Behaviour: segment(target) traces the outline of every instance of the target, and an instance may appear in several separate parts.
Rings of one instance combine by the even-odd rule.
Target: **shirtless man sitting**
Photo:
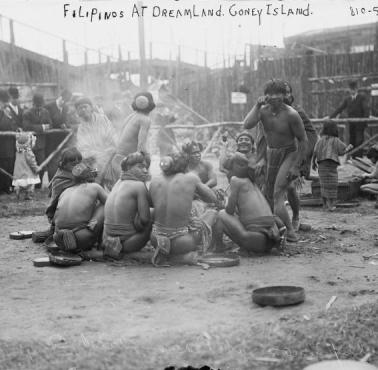
[[[299,177],[300,173],[300,166],[305,156],[308,140],[305,132],[304,125],[297,111],[283,102],[287,91],[285,82],[280,80],[271,80],[266,85],[264,91],[265,96],[259,98],[257,103],[248,114],[244,122],[244,127],[249,129],[255,127],[261,120],[266,137],[268,147],[267,152],[267,168],[265,194],[274,213],[281,218],[287,228],[287,242],[293,242],[299,241],[294,229],[292,223],[285,205],[286,194],[291,182]]]
[[[214,193],[209,187],[202,183],[199,177],[195,173],[191,172],[185,173],[188,165],[188,157],[183,153],[176,153],[162,158],[160,164],[163,174],[159,177],[153,179],[150,186],[150,193],[154,209],[154,222],[151,237],[151,242],[155,249],[155,253],[152,261],[154,265],[162,265],[174,255],[183,255],[193,251],[206,251],[210,244],[211,240],[211,228],[215,221],[217,212],[214,210],[208,210],[200,217],[193,217],[191,213],[192,209],[192,204],[195,193],[205,202],[216,203],[217,198]]]
[[[99,242],[102,232],[104,217],[104,206],[107,196],[105,190],[98,184],[94,182],[96,174],[84,164],[80,163],[73,168],[72,172],[78,184],[65,190],[60,196],[55,214],[55,232],[53,238],[59,249],[69,252],[77,252],[91,249],[95,243]]]
[[[220,211],[216,222],[213,228],[212,250],[219,251],[224,250],[223,239],[224,234],[228,235],[230,239],[243,249],[249,252],[260,254],[268,253],[274,247],[281,247],[284,233],[286,228],[280,219],[274,217],[267,201],[255,183],[250,178],[251,174],[248,167],[248,160],[243,154],[236,152],[231,159],[230,170],[231,177],[230,184],[230,195],[225,210]]]
[[[103,240],[104,254],[117,258],[121,257],[126,253],[138,251],[144,247],[150,238],[152,224],[150,215],[148,191],[145,184],[150,178],[148,171],[150,163],[142,153],[137,152],[129,155],[121,161],[121,165],[122,171],[120,179],[114,186],[106,201]]]
[[[202,144],[192,141],[183,145],[182,150],[189,155],[189,162],[187,171],[196,173],[204,184],[211,188],[215,187],[217,184],[217,177],[210,162],[201,159],[201,153],[203,149]]]

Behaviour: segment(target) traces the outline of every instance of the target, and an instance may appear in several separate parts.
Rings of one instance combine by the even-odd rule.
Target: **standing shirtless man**
[[[287,242],[298,242],[298,238],[293,228],[292,223],[285,205],[285,197],[289,186],[292,181],[299,177],[300,166],[305,155],[308,141],[305,131],[303,123],[298,113],[291,107],[283,103],[287,90],[285,82],[280,80],[271,80],[266,85],[264,91],[265,96],[260,98],[244,120],[244,127],[249,129],[255,127],[260,120],[264,129],[268,146],[267,153],[266,196],[275,214],[281,218],[287,228]]]
[[[107,199],[105,206],[105,214],[103,240],[103,244],[106,253],[107,249],[112,250],[112,256],[117,258],[126,253],[138,251],[144,247],[150,238],[152,224],[150,215],[148,191],[145,184],[150,178],[148,171],[149,163],[143,154],[137,152],[129,155],[121,161],[121,165],[122,171],[120,179],[113,188]]]
[[[214,210],[207,210],[200,218],[192,216],[191,211],[195,192],[204,202],[215,203],[217,200],[215,194],[209,187],[202,183],[198,175],[192,172],[185,173],[188,165],[188,157],[182,153],[176,153],[162,158],[160,165],[163,175],[152,180],[150,187],[150,193],[154,209],[154,222],[151,237],[151,241],[156,250],[154,255],[153,262],[156,266],[165,262],[173,255],[183,255],[199,249],[199,245],[202,245],[203,251],[207,249],[211,241],[211,228],[214,224],[217,212]]]
[[[149,116],[150,112],[156,107],[150,92],[143,92],[136,95],[132,104],[134,112],[127,117],[124,128],[122,130],[115,154],[112,159],[110,168],[112,173],[111,176],[113,180],[113,184],[118,180],[121,172],[121,162],[123,158],[132,153],[137,152],[148,153],[147,140],[150,127],[152,122]]]

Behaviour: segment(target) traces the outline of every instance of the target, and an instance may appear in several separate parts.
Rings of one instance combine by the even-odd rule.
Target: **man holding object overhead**
[[[299,177],[299,168],[305,155],[308,140],[305,131],[303,123],[297,111],[284,103],[284,98],[286,94],[286,85],[284,81],[278,80],[270,80],[266,85],[264,91],[265,96],[260,98],[244,120],[244,127],[248,129],[255,127],[261,120],[265,133],[268,146],[267,153],[266,196],[274,213],[281,218],[287,228],[287,242],[298,242],[298,238],[294,230],[287,210],[285,206],[285,197],[289,186],[292,181]]]

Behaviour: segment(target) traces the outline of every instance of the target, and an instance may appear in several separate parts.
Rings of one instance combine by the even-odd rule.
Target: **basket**
[[[352,180],[354,181],[344,182],[339,182],[338,184],[338,188],[337,199],[340,200],[345,201],[350,200],[358,196],[359,194],[360,187],[363,181],[359,180]],[[317,179],[316,181],[312,181],[311,186],[312,194],[314,198],[321,198],[320,182]]]

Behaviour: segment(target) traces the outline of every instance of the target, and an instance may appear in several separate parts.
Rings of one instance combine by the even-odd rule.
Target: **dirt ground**
[[[13,195],[0,195],[1,232],[0,237],[0,340],[5,343],[36,342],[44,345],[97,346],[106,343],[131,344],[142,348],[152,341],[161,342],[176,336],[195,335],[205,336],[215,332],[229,332],[256,325],[266,325],[292,318],[313,323],[319,313],[325,313],[327,304],[333,295],[337,298],[327,312],[377,302],[378,259],[365,261],[362,257],[378,252],[374,243],[378,238],[378,210],[374,210],[374,202],[362,198],[360,206],[350,209],[339,209],[334,213],[323,212],[320,208],[302,208],[301,221],[312,225],[312,232],[300,232],[300,242],[293,244],[288,244],[284,252],[262,257],[242,257],[240,266],[227,268],[212,268],[205,270],[196,266],[158,268],[131,260],[120,263],[85,262],[79,266],[67,268],[47,267],[35,268],[31,260],[47,255],[41,246],[29,240],[9,240],[9,232],[21,230],[42,230],[48,224],[42,213],[45,191],[24,208],[16,203]],[[251,301],[252,289],[268,285],[298,285],[305,288],[306,299],[303,304],[280,309],[258,306]],[[176,363],[182,366],[185,362],[185,356],[178,356]],[[22,368],[22,364],[14,361],[14,368]],[[77,369],[63,364],[62,369]],[[271,368],[265,363],[262,368]]]

